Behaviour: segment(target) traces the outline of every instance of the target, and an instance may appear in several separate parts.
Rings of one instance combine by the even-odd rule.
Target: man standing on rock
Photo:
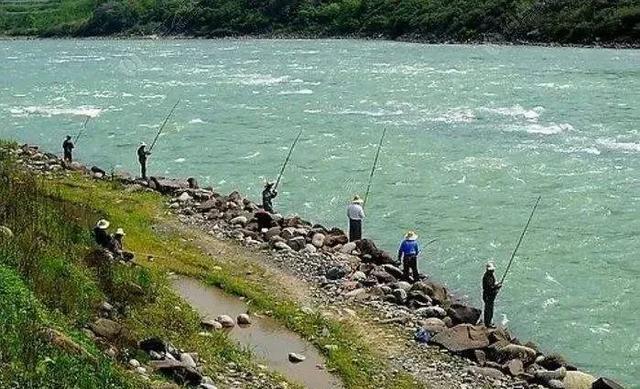
[[[72,151],[74,147],[74,145],[71,136],[67,135],[65,140],[62,145],[64,156],[63,158],[65,162],[70,163],[72,162]]]
[[[137,150],[137,154],[138,158],[141,168],[141,175],[142,179],[147,179],[146,172],[146,164],[148,157],[151,153],[150,151],[146,151],[146,143],[142,142]]]
[[[494,310],[494,303],[498,292],[502,285],[496,282],[495,275],[495,266],[493,262],[488,262],[486,266],[486,270],[484,274],[482,282],[483,288],[484,314],[484,325],[489,328],[494,326],[492,322]]]
[[[403,276],[406,281],[411,282],[409,275],[410,270],[412,273],[413,282],[419,281],[419,274],[417,266],[417,258],[420,251],[418,241],[418,237],[416,233],[410,230],[405,236],[405,239],[401,242],[398,253],[398,262],[402,261],[403,267]]]
[[[349,242],[357,241],[362,239],[362,224],[365,214],[362,206],[364,202],[358,195],[356,195],[347,209],[347,214],[349,221]]]
[[[274,213],[272,201],[277,195],[279,193],[273,188],[274,184],[271,182],[267,182],[264,189],[262,193],[262,206],[265,211],[272,214]]]

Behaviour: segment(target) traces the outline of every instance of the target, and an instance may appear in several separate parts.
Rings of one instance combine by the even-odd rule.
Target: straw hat
[[[489,271],[495,271],[495,264],[491,261],[489,261],[486,265],[486,269]]]
[[[408,231],[406,235],[405,234],[405,239],[407,240],[414,241],[418,239],[418,235],[413,231]]]
[[[123,229],[122,228],[118,228],[116,231],[115,235],[126,236],[126,235]]]
[[[99,229],[103,229],[103,230],[108,228],[110,224],[110,222],[104,219],[100,219],[97,223],[96,225]]]
[[[353,198],[352,203],[358,204],[362,204],[365,202],[357,195],[356,194]]]
[[[141,142],[140,145],[140,147],[146,147],[147,146],[145,142]]]

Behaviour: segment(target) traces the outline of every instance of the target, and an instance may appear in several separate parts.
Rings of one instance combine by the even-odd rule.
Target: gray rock
[[[122,330],[122,326],[118,323],[108,319],[100,318],[96,322],[89,324],[90,329],[97,335],[104,338],[109,339],[113,339],[117,338],[120,334]]]
[[[7,227],[2,225],[1,227],[0,225],[0,238],[10,239],[13,238],[14,235],[11,229]]]
[[[248,221],[246,216],[238,216],[236,217],[231,219],[230,222],[233,225],[240,225],[244,226],[246,225]]]
[[[287,241],[287,245],[292,249],[296,251],[299,251],[305,248],[306,242],[305,238],[301,236],[297,236],[292,238]]]
[[[494,368],[486,367],[482,367],[470,366],[469,371],[477,376],[483,376],[488,377],[494,379],[503,379],[505,378],[504,374],[500,371]]]
[[[312,244],[309,244],[307,243],[302,251],[308,253],[316,253],[318,249],[317,247]]]
[[[312,238],[312,243],[315,247],[320,248],[324,246],[325,240],[325,235],[321,233],[315,233]]]
[[[348,272],[344,267],[340,266],[335,266],[331,268],[326,272],[326,277],[330,280],[335,280],[340,279],[346,276]]]
[[[361,282],[365,280],[366,280],[367,277],[365,273],[361,271],[355,271],[351,276],[351,280]]]
[[[593,389],[624,389],[623,386],[612,380],[607,378],[601,377],[593,383],[592,388]]]
[[[546,382],[546,386],[551,389],[565,389],[565,387],[562,381],[554,379],[553,379]]]
[[[382,267],[386,272],[390,274],[397,279],[401,279],[403,277],[403,273],[402,270],[395,266],[391,264],[386,264],[382,265]]]
[[[382,269],[375,269],[371,274],[372,276],[376,278],[378,282],[383,283],[393,283],[397,281],[395,277],[384,270]]]
[[[304,355],[295,353],[294,354],[293,352],[288,354],[288,358],[290,362],[294,363],[298,363],[303,362],[306,358]]]
[[[447,310],[447,315],[452,318],[454,324],[461,324],[465,323],[470,324],[476,324],[479,319],[482,311],[477,308],[457,303],[453,303]]]
[[[267,240],[271,240],[273,237],[278,236],[279,236],[281,232],[281,228],[276,226],[276,227],[269,228],[265,234],[265,239]]]
[[[395,284],[395,285],[397,289],[401,289],[408,292],[411,289],[412,285],[408,282],[404,281],[400,281]]]
[[[536,355],[536,351],[528,347],[520,345],[514,344],[509,344],[505,346],[498,349],[499,362],[503,363],[510,360],[514,359],[518,359],[522,360],[524,364],[528,364],[535,361]]]
[[[185,366],[193,368],[197,368],[195,367],[197,366],[195,361],[190,354],[186,353],[182,353],[181,355],[180,353],[180,360],[184,365]]]
[[[215,320],[206,318],[208,319],[202,319],[201,322],[201,326],[209,330],[219,330],[223,328],[223,325],[219,322]]]
[[[292,248],[285,243],[280,241],[278,241],[274,243],[274,248],[278,250],[285,251],[292,251]]]
[[[238,325],[249,325],[251,324],[251,320],[248,314],[244,313],[238,315],[236,320]]]
[[[559,380],[559,381],[563,380],[566,375],[567,371],[565,367],[562,367],[552,371],[542,370],[538,370],[534,372],[534,377],[539,380],[545,382],[551,380]]]
[[[515,359],[508,361],[504,366],[504,370],[509,374],[512,376],[517,377],[523,374],[524,372],[524,367],[523,362],[519,359]]]
[[[280,235],[283,239],[287,240],[291,239],[296,236],[296,229],[292,227],[288,227],[283,229]]]
[[[216,319],[216,321],[220,323],[223,327],[227,328],[231,328],[235,326],[235,324],[233,320],[230,316],[226,315],[219,315]]]
[[[443,318],[446,316],[446,312],[442,307],[436,306],[429,306],[431,307],[426,307],[420,308],[415,310],[415,314],[422,317],[429,318],[435,317],[438,318]]]
[[[401,289],[397,289],[393,291],[393,294],[396,300],[396,303],[401,305],[405,303],[407,299],[407,293],[405,290]]]
[[[551,354],[546,356],[541,356],[540,361],[536,361],[538,364],[548,370],[554,370],[567,365],[565,358],[558,354]]]
[[[345,244],[340,248],[340,252],[347,254],[351,254],[356,248],[356,244],[353,242],[349,242]]]
[[[178,201],[183,203],[189,201],[193,199],[193,197],[189,195],[190,194],[186,192],[182,192],[177,198]]]
[[[140,362],[138,360],[134,359],[130,359],[129,361],[129,365],[135,369],[136,368],[140,366]]]

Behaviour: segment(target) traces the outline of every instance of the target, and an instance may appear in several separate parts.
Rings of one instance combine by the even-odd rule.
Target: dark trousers
[[[349,219],[349,241],[353,242],[354,241],[361,240],[362,238],[362,220],[359,220]]]
[[[413,282],[417,282],[419,279],[419,274],[417,266],[417,255],[405,255],[403,259],[403,276],[405,280],[410,282],[409,273],[411,270],[413,277]]]
[[[484,298],[484,325],[487,327],[492,326],[492,322],[494,311],[494,306],[495,298],[496,297],[492,298],[488,297],[490,298]]]
[[[72,152],[70,151],[65,150],[64,153],[64,160],[67,162],[72,162]]]
[[[141,176],[144,180],[145,179],[147,178],[146,173],[146,161],[140,161],[141,169]]]

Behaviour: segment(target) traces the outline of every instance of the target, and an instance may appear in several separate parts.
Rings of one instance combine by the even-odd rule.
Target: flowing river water
[[[65,134],[76,134],[86,115],[92,116],[75,152],[79,159],[110,169],[136,171],[135,148],[140,141],[151,142],[164,116],[178,98],[182,99],[152,155],[149,170],[154,175],[193,177],[225,193],[235,189],[258,198],[264,179],[274,179],[296,133],[305,130],[282,181],[276,208],[328,225],[345,226],[345,207],[352,194],[364,192],[379,138],[385,127],[387,131],[366,212],[365,235],[373,238],[384,248],[393,252],[406,229],[415,229],[424,241],[439,239],[425,250],[420,268],[476,304],[480,302],[480,281],[486,260],[495,260],[500,276],[538,194],[543,198],[497,303],[497,321],[507,323],[519,337],[536,341],[546,351],[559,351],[582,368],[640,387],[640,264],[638,260],[640,139],[640,51],[572,48],[431,45],[343,40],[157,40],[41,40],[0,42],[0,137],[39,144],[50,150],[58,150]]]

